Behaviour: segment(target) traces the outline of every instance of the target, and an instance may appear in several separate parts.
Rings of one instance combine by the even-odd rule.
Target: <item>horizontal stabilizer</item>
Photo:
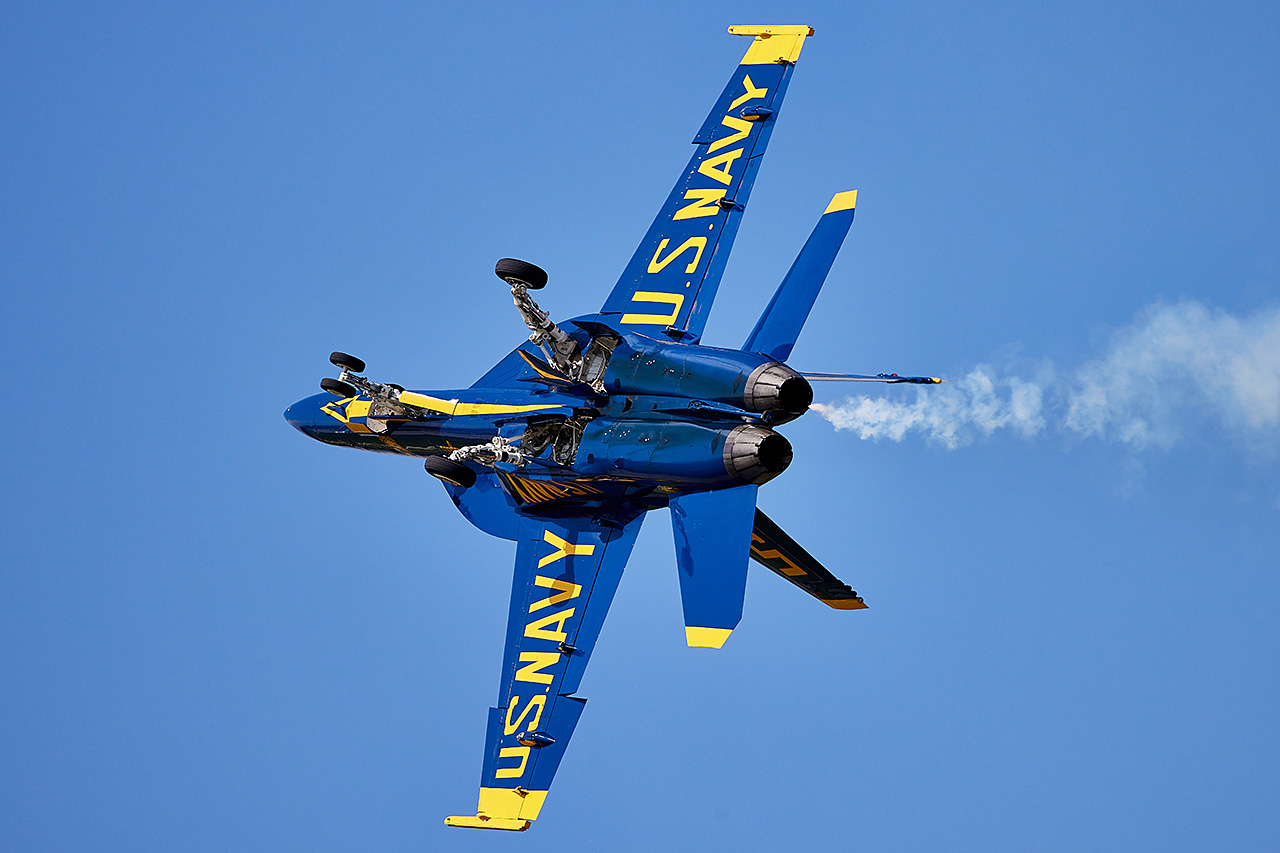
[[[678,564],[687,643],[691,647],[721,648],[742,617],[748,563],[748,536],[753,524],[758,485],[746,485],[728,489],[684,494],[670,500]]]
[[[752,559],[831,607],[843,610],[867,609],[863,599],[846,584],[839,580],[761,511],[756,508],[750,551]]]
[[[947,380],[936,377],[900,376],[895,373],[888,374],[884,373],[872,375],[828,373],[812,373],[804,372],[800,375],[810,381],[878,382],[892,384],[941,384]]]
[[[857,191],[847,191],[835,195],[766,308],[742,349],[763,354],[783,362],[788,358],[853,221]]]

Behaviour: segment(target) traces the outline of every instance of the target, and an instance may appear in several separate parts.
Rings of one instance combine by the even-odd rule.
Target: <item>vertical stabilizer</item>
[[[742,350],[761,353],[782,362],[788,358],[838,252],[853,221],[857,191],[836,193],[744,345]]]
[[[687,643],[691,647],[720,648],[741,619],[758,485],[745,485],[729,489],[685,494],[670,501],[678,564]]]

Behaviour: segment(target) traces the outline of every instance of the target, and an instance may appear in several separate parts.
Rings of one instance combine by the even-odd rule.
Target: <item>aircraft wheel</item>
[[[331,353],[330,362],[334,365],[347,370],[353,373],[363,373],[366,368],[365,362],[360,359],[348,354],[336,351]]]
[[[354,397],[358,395],[358,391],[351,385],[336,379],[326,377],[321,380],[320,385],[321,389],[342,398]]]
[[[442,456],[429,456],[424,461],[424,469],[430,474],[447,483],[463,488],[467,488],[475,484],[477,477],[475,472],[465,465]]]
[[[546,272],[536,265],[515,259],[503,258],[498,261],[495,267],[495,274],[504,281],[514,281],[524,284],[527,289],[537,290],[543,288],[547,284],[548,276]]]

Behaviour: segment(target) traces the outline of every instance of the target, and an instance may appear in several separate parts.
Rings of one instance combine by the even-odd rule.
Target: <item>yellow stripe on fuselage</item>
[[[508,414],[559,408],[559,404],[516,405],[461,402],[455,399],[447,400],[413,392],[402,391],[399,398],[402,403],[452,416]]]

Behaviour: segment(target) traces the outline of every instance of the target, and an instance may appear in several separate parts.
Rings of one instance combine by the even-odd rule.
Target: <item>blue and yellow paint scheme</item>
[[[459,512],[484,532],[516,542],[515,566],[499,692],[489,716],[476,814],[446,818],[449,826],[525,830],[539,816],[557,768],[586,702],[576,692],[646,512],[671,508],[688,646],[722,648],[742,617],[748,564],[752,559],[835,609],[862,609],[867,605],[756,507],[758,488],[788,467],[792,448],[775,428],[804,413],[813,397],[807,378],[785,364],[854,217],[856,192],[837,192],[741,349],[702,346],[702,333],[755,178],[803,45],[814,32],[807,26],[741,26],[729,31],[752,39],[746,53],[694,137],[694,154],[601,309],[568,322],[565,333],[580,353],[595,353],[603,369],[573,377],[543,358],[550,355],[527,340],[467,389],[407,391],[394,386],[394,398],[368,393],[314,395],[292,405],[284,415],[297,429],[324,443],[407,456],[464,459],[475,483],[445,483]],[[497,438],[521,454],[479,462],[464,452]]]

